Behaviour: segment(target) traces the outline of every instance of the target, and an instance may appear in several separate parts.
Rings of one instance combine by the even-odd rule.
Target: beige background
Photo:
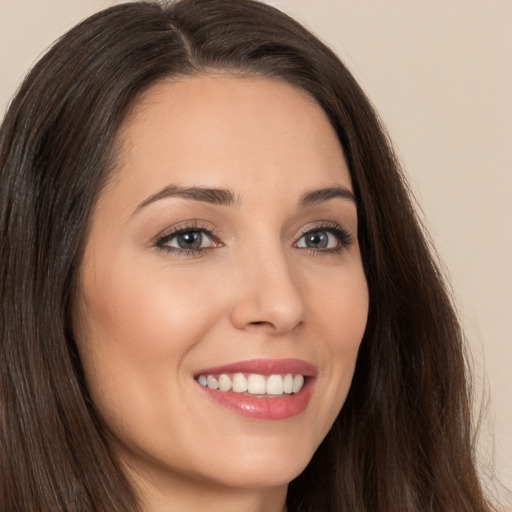
[[[268,0],[273,4],[294,15],[334,48],[352,70],[375,104],[392,136],[442,260],[451,279],[474,359],[478,409],[481,405],[482,389],[490,399],[483,426],[480,448],[484,473],[493,472],[488,463],[494,459],[496,475],[508,488],[512,487],[512,92],[512,2],[508,0],[360,0]],[[0,116],[6,107],[19,82],[34,61],[52,41],[86,15],[117,2],[99,0],[0,0]]]

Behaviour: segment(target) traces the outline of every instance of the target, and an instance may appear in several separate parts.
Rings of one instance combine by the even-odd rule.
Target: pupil
[[[202,234],[198,231],[189,231],[191,232],[186,232],[178,235],[177,242],[178,246],[183,249],[193,249],[200,248],[202,243]]]
[[[326,248],[328,244],[328,236],[326,232],[316,232],[311,234],[310,234],[307,240],[307,246],[313,248]]]

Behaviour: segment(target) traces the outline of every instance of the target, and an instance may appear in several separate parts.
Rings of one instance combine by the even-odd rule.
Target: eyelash
[[[205,225],[201,225],[195,223],[178,227],[158,238],[154,244],[155,247],[166,252],[188,257],[197,257],[214,248],[222,247],[223,245],[220,241],[214,234],[215,230]],[[336,247],[323,249],[307,248],[310,255],[326,254],[338,254],[353,243],[353,236],[346,230],[334,222],[328,222],[309,227],[301,232],[294,246],[305,236],[318,232],[326,232],[335,236],[339,242]],[[181,234],[185,234],[191,232],[200,233],[212,239],[215,244],[219,244],[214,247],[209,247],[190,249],[183,249],[165,245]]]
[[[328,222],[324,223],[321,223],[311,227],[306,228],[300,235],[294,245],[305,236],[318,232],[326,232],[335,236],[339,242],[337,246],[333,248],[323,249],[307,248],[310,255],[315,256],[321,254],[338,254],[342,252],[353,243],[354,239],[352,235],[345,229],[336,223],[332,222]]]
[[[213,248],[212,247],[191,249],[182,249],[165,245],[170,241],[181,234],[192,232],[195,232],[205,234],[219,245],[215,247],[223,247],[219,240],[215,237],[213,228],[193,222],[195,223],[188,225],[180,226],[173,229],[169,232],[157,239],[154,246],[169,253],[171,253],[187,257],[193,257],[201,255],[206,251]]]

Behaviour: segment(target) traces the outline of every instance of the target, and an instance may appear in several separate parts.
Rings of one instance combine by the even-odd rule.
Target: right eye
[[[193,230],[188,231],[182,231],[168,237],[166,241],[162,244],[167,246],[185,250],[205,248],[211,246],[212,240],[210,236],[203,230]]]
[[[197,255],[208,249],[219,247],[222,245],[213,235],[212,231],[205,228],[189,227],[184,227],[175,230],[161,237],[155,244],[157,247],[167,251],[185,255]]]

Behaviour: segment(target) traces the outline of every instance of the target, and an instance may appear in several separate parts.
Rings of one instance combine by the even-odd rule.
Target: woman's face
[[[118,159],[112,180],[101,194],[92,216],[75,303],[74,330],[88,388],[97,410],[112,432],[114,448],[136,477],[161,487],[175,482],[213,484],[234,488],[281,488],[302,471],[332,425],[347,395],[367,317],[368,295],[357,238],[357,217],[350,177],[338,139],[322,109],[303,92],[287,84],[266,79],[208,75],[159,84],[144,94],[123,124],[118,141]]]

